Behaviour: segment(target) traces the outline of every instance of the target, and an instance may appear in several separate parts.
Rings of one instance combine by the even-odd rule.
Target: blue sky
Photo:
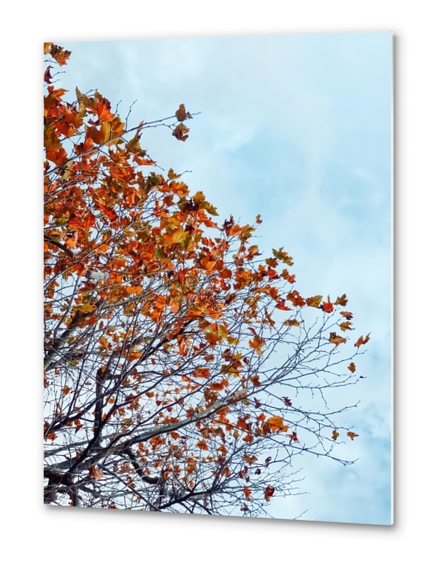
[[[115,105],[121,100],[119,111],[124,118],[135,100],[130,123],[171,116],[182,102],[190,113],[202,112],[190,122],[190,138],[184,143],[176,141],[165,128],[145,130],[141,144],[166,172],[171,167],[178,173],[191,170],[184,178],[193,192],[202,190],[224,219],[231,214],[245,222],[253,222],[257,214],[263,215],[258,242],[264,254],[281,245],[293,256],[298,289],[303,295],[328,294],[333,298],[346,292],[358,335],[372,333],[366,354],[357,360],[357,371],[365,377],[357,386],[339,392],[338,403],[361,403],[341,421],[353,426],[359,437],[342,449],[342,456],[360,459],[347,468],[326,459],[305,458],[294,468],[303,468],[301,490],[307,494],[273,502],[272,516],[291,519],[306,511],[301,519],[352,523],[391,524],[391,437],[392,419],[391,342],[391,33],[345,33],[186,39],[158,39],[138,41],[59,42],[73,53],[60,82],[73,98],[76,85],[82,92],[96,88]]]

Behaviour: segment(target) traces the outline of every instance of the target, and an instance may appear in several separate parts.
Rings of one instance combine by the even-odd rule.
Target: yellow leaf
[[[320,304],[322,300],[322,296],[318,295],[319,296],[311,297],[306,299],[307,305],[311,307],[319,308]]]
[[[173,180],[177,179],[181,177],[182,176],[177,174],[173,171],[174,170],[170,168],[169,172],[168,173],[168,178],[169,180]]]
[[[58,151],[63,147],[60,141],[55,132],[55,125],[50,125],[44,132],[44,146],[47,150]]]
[[[335,332],[331,332],[330,335],[329,341],[337,346],[342,343],[346,343],[347,340],[346,339],[342,337],[337,335]]]
[[[87,303],[77,307],[77,310],[87,313],[93,312],[94,308],[94,306],[88,303]]]
[[[181,243],[188,235],[188,233],[184,231],[182,227],[180,227],[174,232],[172,236],[174,243]]]
[[[202,191],[198,191],[193,197],[193,199],[196,204],[200,204],[201,202],[205,201],[205,197]]]
[[[103,123],[101,127],[101,132],[103,136],[103,143],[107,142],[109,140],[111,131],[111,127],[109,122],[107,121]]]

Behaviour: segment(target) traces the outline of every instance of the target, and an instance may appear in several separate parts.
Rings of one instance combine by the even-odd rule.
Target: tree
[[[65,89],[54,87],[53,64],[65,65],[71,53],[49,42],[43,47],[50,63],[44,74],[48,94],[44,97],[44,277],[44,378],[45,502],[60,505],[262,516],[273,498],[290,494],[297,479],[291,462],[296,455],[315,454],[350,464],[333,453],[342,429],[353,440],[355,432],[337,425],[336,417],[350,406],[328,409],[325,396],[332,389],[357,382],[353,358],[370,336],[360,337],[347,355],[342,353],[353,325],[345,294],[333,301],[317,296],[305,298],[294,288],[295,276],[288,271],[294,260],[281,248],[265,259],[251,239],[261,220],[259,214],[254,225],[238,225],[232,217],[217,225],[217,212],[201,191],[192,195],[180,175],[170,170],[165,178],[139,144],[143,131],[156,126],[168,127],[177,141],[186,141],[189,131],[184,122],[194,117],[181,104],[174,116],[129,127],[111,108],[110,102],[96,90],[83,95],[77,88],[75,101],[64,102]]]

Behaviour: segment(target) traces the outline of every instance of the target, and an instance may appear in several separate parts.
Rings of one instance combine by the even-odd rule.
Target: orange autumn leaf
[[[222,391],[224,388],[224,384],[221,382],[217,382],[219,383],[211,383],[210,387],[211,387],[212,390],[217,391]]]
[[[185,141],[188,137],[187,133],[189,132],[189,129],[184,126],[181,122],[175,129],[172,134],[174,135],[177,140]]]
[[[255,455],[251,456],[245,453],[242,458],[246,463],[251,465],[255,463],[258,459]]]
[[[261,386],[260,379],[259,380],[259,375],[254,375],[251,377],[251,381],[255,387],[257,387]]]
[[[349,370],[353,373],[355,372],[356,368],[355,364],[353,363],[355,362],[351,362],[349,366],[348,367]]]
[[[70,58],[71,52],[63,49],[62,47],[55,45],[51,43],[50,46],[49,53],[56,61],[60,66],[66,65],[66,61]],[[44,53],[46,48],[45,45],[49,45],[45,43],[44,48]]]
[[[178,121],[180,122],[184,121],[187,117],[186,113],[185,106],[184,104],[180,104],[179,108],[176,112],[175,114]]]
[[[115,115],[111,113],[110,108],[111,110],[111,105],[109,101],[105,98],[101,97],[98,102],[97,109],[97,114],[101,122],[110,122],[114,119]]]
[[[369,341],[370,337],[370,332],[365,338],[362,336],[360,337],[354,345],[358,348],[362,345],[367,343]]]
[[[92,464],[94,465],[89,466],[88,471],[89,469],[89,476],[95,480],[96,481],[102,479],[104,472],[103,474],[103,470],[97,470],[96,465]]]
[[[285,268],[281,274],[281,277],[287,281],[289,283],[293,284],[295,281],[296,276],[294,273],[293,275],[289,275],[287,268],[286,270]]]
[[[347,320],[351,320],[353,318],[353,314],[350,312],[346,311],[343,311],[339,313],[344,316]]]
[[[95,126],[88,129],[87,133],[89,138],[91,138],[96,144],[101,145],[106,143],[110,139],[111,129],[109,122],[103,122],[99,129]]]
[[[288,428],[288,426],[284,425],[283,418],[279,416],[276,416],[269,418],[266,423],[269,424],[271,431],[275,433],[277,431],[281,431],[286,432]]]
[[[269,502],[271,497],[275,492],[275,488],[270,486],[267,486],[264,493],[265,499],[268,503]]]
[[[350,322],[343,322],[343,323],[339,325],[339,326],[342,331],[351,330],[353,329],[351,327],[352,323]]]
[[[140,358],[141,358],[142,354],[141,352],[130,352],[127,357],[127,361],[130,362],[132,362]]]
[[[56,151],[47,149],[46,154],[46,159],[52,162],[57,166],[61,166],[60,165],[67,161],[67,156],[66,152],[62,147],[60,150]]]
[[[227,448],[223,445],[221,445],[217,450],[222,453],[222,455],[226,456],[228,451],[227,452]]]
[[[359,435],[353,432],[349,431],[347,434],[353,442],[353,440],[354,438],[358,436],[359,436]]]
[[[336,429],[334,429],[332,434],[332,438],[335,442],[339,436],[339,434]]]
[[[251,498],[250,500],[251,493],[250,489],[246,486],[244,486],[244,492],[246,499],[251,501],[253,499]]]
[[[110,246],[106,244],[102,244],[97,250],[98,253],[104,253],[109,251],[110,247]]]
[[[342,343],[346,343],[347,340],[344,338],[338,335],[334,332],[331,332],[330,335],[329,341],[337,346],[341,344]]]
[[[288,319],[290,320],[285,320],[283,323],[283,325],[288,326],[300,326],[300,325],[299,321],[292,319]]]
[[[133,294],[141,294],[143,290],[141,286],[136,286],[132,287],[127,287],[126,290],[128,293]]]
[[[194,370],[193,375],[194,377],[199,378],[203,378],[207,379],[209,376],[210,372],[209,368],[205,367],[201,367],[203,368],[198,368]]]
[[[333,305],[330,301],[330,298],[328,294],[328,300],[323,302],[321,306],[322,309],[327,313],[331,313],[334,309]]]
[[[205,440],[200,440],[200,441],[196,443],[196,445],[199,449],[204,450],[208,450],[208,447]]]
[[[348,300],[345,293],[340,297],[338,297],[334,303],[334,305],[338,306],[336,305],[346,306]]]
[[[265,344],[265,340],[261,338],[257,335],[256,334],[253,340],[249,340],[249,346],[254,349],[257,354],[260,355],[263,353],[261,349],[264,345]]]
[[[300,295],[298,291],[294,290],[296,291],[292,291],[287,295],[287,299],[291,301],[294,306],[301,306],[299,307],[305,306],[306,302]]]
[[[295,432],[291,433],[293,434],[288,434],[288,437],[293,441],[297,443],[299,443],[298,436],[297,438],[297,433]]]

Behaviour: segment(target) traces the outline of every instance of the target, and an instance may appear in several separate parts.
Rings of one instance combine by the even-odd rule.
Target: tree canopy
[[[220,222],[217,211],[202,191],[191,193],[182,176],[171,169],[165,175],[142,147],[143,134],[157,125],[171,130],[166,142],[187,141],[192,114],[181,104],[171,117],[128,125],[99,91],[82,93],[77,87],[74,101],[64,101],[66,90],[57,86],[55,65],[65,66],[71,53],[52,43],[46,43],[44,118],[44,382],[45,502],[50,504],[144,510],[264,516],[273,498],[289,496],[298,478],[291,459],[308,453],[350,463],[336,455],[335,446],[344,437],[354,440],[356,432],[338,425],[338,415],[350,405],[330,409],[325,399],[329,391],[358,381],[354,359],[370,336],[360,337],[349,346],[353,314],[346,309],[347,297],[301,296],[296,287],[292,258],[282,247],[263,258],[253,237],[262,220],[259,214],[253,224],[239,225],[232,216]]]

